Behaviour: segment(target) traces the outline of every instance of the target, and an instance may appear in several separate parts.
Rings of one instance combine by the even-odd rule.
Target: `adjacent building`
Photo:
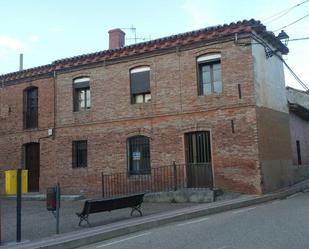
[[[127,177],[143,177],[151,172],[151,168],[169,165],[174,161],[178,164],[185,164],[189,172],[191,165],[206,165],[205,186],[214,187],[225,190],[258,194],[274,190],[292,183],[291,174],[292,157],[289,116],[281,55],[288,53],[288,48],[258,20],[244,21],[207,28],[132,45],[124,46],[125,34],[121,29],[109,30],[110,46],[108,50],[55,61],[50,64],[0,76],[0,170],[22,167],[29,170],[29,191],[42,192],[59,181],[66,193],[83,193],[87,195],[95,195],[101,192],[101,173],[127,172]]]
[[[307,92],[299,90],[289,87],[286,88],[287,94],[288,104],[290,112],[290,118],[291,140],[291,144],[293,155],[293,165],[309,165],[309,95]]]

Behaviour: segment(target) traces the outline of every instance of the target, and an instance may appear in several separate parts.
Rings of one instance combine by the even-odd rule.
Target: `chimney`
[[[115,29],[108,31],[109,35],[109,49],[114,49],[122,47],[125,45],[125,34],[122,30],[118,28],[119,29]]]

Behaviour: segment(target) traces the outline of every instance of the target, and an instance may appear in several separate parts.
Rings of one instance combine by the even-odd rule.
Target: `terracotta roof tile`
[[[11,81],[19,79],[32,77],[34,76],[48,74],[55,70],[59,70],[98,62],[136,54],[148,52],[163,48],[176,47],[174,46],[184,45],[205,40],[205,41],[214,39],[234,34],[235,33],[249,33],[254,30],[257,34],[261,36],[274,47],[278,49],[284,54],[288,54],[288,48],[279,41],[272,32],[267,31],[265,26],[258,21],[253,19],[249,20],[239,21],[237,23],[233,23],[209,27],[202,29],[174,35],[136,44],[131,45],[116,49],[112,49],[63,59],[57,60],[51,64],[3,75],[0,76],[0,81]]]

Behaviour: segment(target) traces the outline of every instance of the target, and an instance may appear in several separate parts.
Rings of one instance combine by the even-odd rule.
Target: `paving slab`
[[[195,205],[176,209],[168,211],[150,214],[144,217],[137,217],[129,219],[124,219],[111,223],[99,226],[67,233],[55,236],[55,235],[44,239],[30,242],[25,242],[21,244],[4,246],[0,248],[17,249],[21,248],[26,249],[44,248],[55,249],[67,249],[79,247],[131,233],[153,228],[162,225],[178,221],[182,221],[188,219],[195,218],[207,215],[259,204],[277,199],[282,199],[309,188],[309,180],[308,180],[273,193],[260,196],[246,196],[231,200],[212,203]]]
[[[55,234],[56,226],[56,222],[53,214],[46,209],[46,202],[42,201],[22,201],[22,240],[24,241],[35,240],[48,237]],[[60,211],[60,233],[66,233],[78,230],[85,230],[89,227],[85,225],[81,227],[78,226],[79,219],[76,215],[76,212],[80,212],[82,209],[84,204],[84,200],[76,200],[72,201],[62,201]],[[2,202],[2,238],[5,244],[15,240],[16,228],[16,200],[3,199]],[[115,222],[135,219],[139,215],[135,214],[132,218],[130,214],[131,209],[120,209],[110,212],[106,212],[91,214],[89,218],[92,227],[100,226]],[[190,207],[196,205],[191,203],[174,204],[166,203],[143,203],[142,210],[145,217],[152,214],[166,212],[164,211],[179,209],[185,207]]]
[[[25,201],[46,201],[46,194],[33,194],[29,193],[27,194],[23,194],[22,196],[22,200]],[[82,200],[86,198],[85,197],[81,195],[61,195],[61,200],[68,201],[78,200]],[[11,200],[15,201],[16,199],[16,195],[11,195],[13,196],[5,196],[1,198],[4,200]]]

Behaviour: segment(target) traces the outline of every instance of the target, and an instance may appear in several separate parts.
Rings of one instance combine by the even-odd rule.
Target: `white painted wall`
[[[254,72],[255,94],[256,98],[257,106],[261,107],[265,107],[279,111],[283,112],[288,113],[287,99],[286,97],[285,82],[283,64],[278,57],[274,56],[266,58],[264,47],[256,42],[255,40],[252,40],[252,48],[253,62]]]
[[[309,109],[309,94],[306,93],[302,91],[288,87],[286,91],[288,101],[291,103],[295,103],[300,105],[308,109]]]

